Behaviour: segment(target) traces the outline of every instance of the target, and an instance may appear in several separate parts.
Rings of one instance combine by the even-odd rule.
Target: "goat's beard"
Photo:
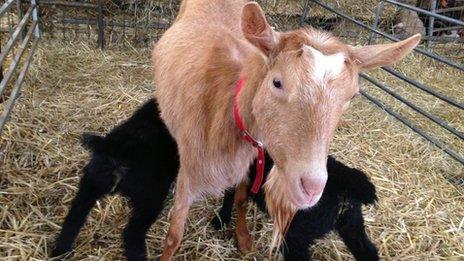
[[[278,174],[276,167],[273,167],[269,175],[264,187],[265,191],[265,198],[267,207],[270,214],[273,220],[274,225],[273,227],[272,240],[270,248],[269,257],[271,260],[273,251],[275,248],[279,248],[284,241],[285,235],[294,216],[298,209],[287,199],[286,194],[282,186],[282,180],[278,180],[283,176]]]

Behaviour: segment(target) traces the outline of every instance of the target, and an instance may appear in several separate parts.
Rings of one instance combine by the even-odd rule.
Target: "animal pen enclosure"
[[[171,0],[149,1],[37,1],[43,39],[38,43],[38,34],[14,34],[23,26],[35,31],[36,22],[29,10],[36,10],[33,1],[22,1],[22,8],[18,8],[17,1],[9,0],[1,6],[1,63],[3,70],[0,105],[1,112],[9,111],[18,94],[23,80],[22,92],[0,137],[1,180],[0,185],[0,255],[5,258],[32,259],[46,259],[70,201],[75,193],[79,175],[88,154],[79,146],[79,135],[85,131],[104,132],[131,114],[134,108],[152,96],[150,54],[151,46],[175,18],[180,2]],[[338,128],[330,153],[346,163],[364,170],[378,187],[380,200],[377,207],[365,209],[369,234],[378,247],[381,257],[388,259],[437,259],[458,260],[464,258],[464,213],[463,172],[464,86],[464,44],[459,34],[463,28],[462,6],[442,8],[434,0],[427,10],[393,1],[301,1],[291,0],[269,1],[260,1],[277,31],[309,25],[330,30],[348,43],[361,44],[394,40],[409,32],[405,25],[416,24],[402,19],[402,10],[414,12],[408,19],[419,18],[422,24],[424,42],[413,55],[394,67],[362,74],[362,98],[357,99],[345,117],[347,122]],[[120,230],[127,218],[127,202],[116,196],[99,202],[80,235],[73,255],[73,259],[121,259]],[[208,199],[206,203],[194,205],[183,244],[177,254],[176,259],[197,260],[221,259],[242,260],[231,238],[231,230],[213,231],[208,223],[220,205],[217,200]],[[245,258],[265,259],[271,230],[269,218],[252,207],[249,211],[248,217],[256,249]],[[314,255],[315,259],[345,259],[351,256],[335,234],[319,243]],[[154,224],[148,238],[149,253],[153,258],[161,254],[170,202],[161,218]],[[21,50],[28,51],[18,57],[28,58],[18,63],[16,57]],[[17,47],[6,53],[13,38]],[[10,74],[10,67],[18,67],[19,71]],[[28,64],[29,56],[34,58],[28,71]]]

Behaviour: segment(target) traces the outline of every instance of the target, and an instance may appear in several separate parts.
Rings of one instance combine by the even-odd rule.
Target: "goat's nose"
[[[319,200],[321,197],[327,181],[327,171],[325,170],[323,171],[318,171],[315,173],[313,172],[309,175],[305,175],[301,180],[302,186],[304,190],[308,197],[307,198],[308,202],[306,203],[313,207]]]

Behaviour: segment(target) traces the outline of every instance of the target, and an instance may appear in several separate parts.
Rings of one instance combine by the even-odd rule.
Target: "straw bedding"
[[[70,201],[75,194],[81,169],[88,158],[87,152],[79,146],[79,135],[85,131],[104,133],[131,114],[134,109],[152,95],[150,50],[111,48],[103,52],[86,43],[63,43],[45,40],[41,44],[20,98],[0,140],[0,259],[35,260],[47,259],[55,236],[58,232]],[[348,123],[338,129],[330,151],[344,162],[367,172],[377,187],[380,200],[377,206],[365,209],[368,232],[378,247],[382,258],[401,260],[462,260],[464,256],[464,189],[447,182],[447,176],[464,177],[463,167],[361,97],[357,98],[345,117]],[[72,260],[122,260],[120,233],[128,215],[127,202],[116,196],[99,201],[78,239]],[[208,224],[221,203],[215,198],[196,203],[190,212],[185,235],[181,248],[176,255],[176,260],[242,260],[235,246],[232,229],[216,232]],[[268,247],[272,228],[269,218],[252,207],[247,214],[256,249],[244,258],[262,260],[267,258]],[[352,258],[339,238],[333,234],[316,246],[314,257],[318,260],[343,260]],[[149,253],[153,259],[161,253],[163,239],[168,227],[169,209],[172,197],[161,218],[153,225],[148,237]],[[462,75],[451,75],[446,84],[439,87],[446,91],[456,80],[457,86],[462,86]],[[450,93],[463,100],[462,90],[449,90]],[[463,124],[461,112],[454,123],[462,129]],[[452,114],[441,107],[436,112]],[[439,68],[427,68],[425,75]],[[423,68],[418,60],[413,68]],[[367,84],[363,82],[363,88],[371,88]]]

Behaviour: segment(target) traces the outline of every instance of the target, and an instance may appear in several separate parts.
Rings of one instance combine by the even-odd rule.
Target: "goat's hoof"
[[[71,248],[54,248],[51,253],[50,257],[54,258],[62,256],[67,253],[71,251]]]
[[[149,260],[147,258],[146,252],[145,254],[144,251],[140,251],[138,252],[125,252],[124,254],[126,258],[127,261],[145,261]]]
[[[247,233],[248,234],[237,235],[237,245],[238,249],[242,254],[246,254],[252,251],[253,245],[252,239],[251,235]]]

